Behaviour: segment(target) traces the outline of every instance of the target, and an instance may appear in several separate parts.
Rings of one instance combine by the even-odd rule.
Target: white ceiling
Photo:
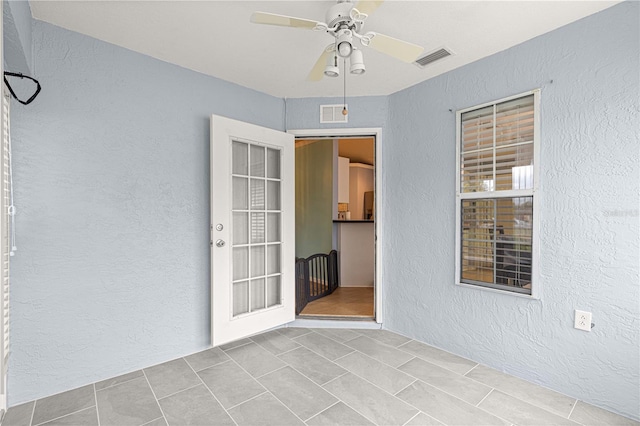
[[[31,1],[30,5],[34,18],[136,51],[171,63],[279,97],[342,96],[343,78],[325,78],[320,82],[307,82],[306,77],[324,48],[333,38],[325,33],[306,30],[253,24],[249,22],[251,12],[256,10],[322,21],[326,11],[336,1],[181,1],[71,1]],[[386,0],[368,19],[364,28],[421,45],[427,53],[445,46],[456,54],[422,69],[412,64],[407,64],[367,48],[363,48],[367,72],[361,76],[347,76],[347,96],[387,95],[507,48],[614,5],[619,1],[417,1]]]

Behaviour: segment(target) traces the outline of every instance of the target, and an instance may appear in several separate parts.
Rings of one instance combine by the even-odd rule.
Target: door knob
[[[215,243],[217,247],[223,247],[225,245],[225,241],[221,239],[216,240],[216,243]]]

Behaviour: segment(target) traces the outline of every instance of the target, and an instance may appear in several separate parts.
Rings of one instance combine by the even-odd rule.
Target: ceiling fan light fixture
[[[350,43],[348,42],[343,42],[338,44],[338,52],[341,57],[345,58],[350,56],[352,52],[352,47]]]
[[[352,33],[349,29],[344,29],[337,32],[336,38],[336,48],[337,52],[340,57],[346,58],[350,56],[353,50],[352,41]]]
[[[352,74],[359,75],[364,74],[366,70],[363,59],[363,54],[361,50],[355,49],[351,52],[350,61],[350,73]]]
[[[337,56],[335,52],[332,52],[327,58],[327,63],[323,74],[329,77],[338,77],[340,73]]]

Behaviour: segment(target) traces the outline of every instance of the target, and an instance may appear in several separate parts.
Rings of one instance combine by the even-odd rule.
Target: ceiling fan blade
[[[384,0],[360,0],[355,7],[359,12],[365,14],[370,15],[382,4]]]
[[[264,12],[254,12],[251,16],[251,23],[261,24],[281,26],[298,28],[309,29],[313,29],[320,23],[316,21],[292,17]]]
[[[324,76],[324,71],[327,63],[328,57],[332,51],[328,49],[333,45],[330,45],[325,49],[316,62],[314,66],[310,72],[307,78],[308,81],[320,81]]]
[[[394,57],[408,63],[414,62],[423,51],[423,47],[404,41],[378,33],[372,33],[373,35],[368,45],[370,47],[381,52]]]

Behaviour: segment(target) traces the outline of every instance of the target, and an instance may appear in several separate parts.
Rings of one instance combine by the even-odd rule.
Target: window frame
[[[540,225],[540,117],[540,88],[456,111],[456,181],[455,250],[455,284],[458,286],[493,292],[531,299],[542,299],[542,285],[539,273]],[[507,102],[533,94],[534,121],[533,154],[533,188],[524,190],[511,190],[475,192],[462,193],[461,189],[462,115],[468,112]],[[462,204],[463,200],[484,199],[494,199],[530,196],[533,197],[533,207],[531,247],[531,294],[518,292],[496,283],[484,285],[461,282],[462,250]]]

